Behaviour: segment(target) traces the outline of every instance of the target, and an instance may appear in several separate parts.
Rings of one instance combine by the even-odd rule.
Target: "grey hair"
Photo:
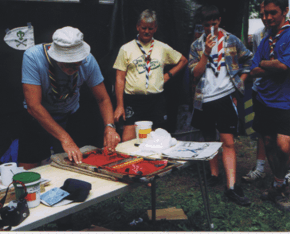
[[[144,19],[145,22],[148,23],[155,22],[155,26],[157,26],[157,16],[155,11],[148,9],[147,9],[143,11],[139,16],[138,20],[137,25],[140,25],[140,22]]]

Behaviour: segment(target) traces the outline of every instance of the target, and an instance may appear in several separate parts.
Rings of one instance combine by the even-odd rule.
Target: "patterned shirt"
[[[235,36],[221,29],[224,33],[226,35],[224,43],[225,55],[225,60],[227,71],[233,83],[238,90],[244,95],[244,84],[240,78],[241,73],[249,73],[252,62],[253,55],[251,51],[247,49],[241,41]],[[188,67],[192,75],[194,70],[194,69],[200,60],[204,50],[205,46],[205,34],[202,34],[202,36],[193,42],[190,49],[189,60]],[[197,84],[196,83],[194,78],[193,92],[195,93],[194,98],[194,108],[198,109],[202,108],[203,97],[203,93],[205,77],[205,72]],[[241,67],[238,65],[241,64]]]

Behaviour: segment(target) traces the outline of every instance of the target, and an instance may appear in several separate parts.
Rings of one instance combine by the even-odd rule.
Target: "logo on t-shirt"
[[[134,66],[135,65],[137,70],[139,74],[141,74],[145,72],[146,72],[146,63],[143,55],[139,57],[133,61]],[[160,64],[158,60],[153,58],[152,60],[151,58],[150,64],[151,70],[158,69],[156,68],[160,67]]]
[[[131,118],[134,114],[133,108],[131,106],[127,106],[125,112],[126,119],[127,118]]]

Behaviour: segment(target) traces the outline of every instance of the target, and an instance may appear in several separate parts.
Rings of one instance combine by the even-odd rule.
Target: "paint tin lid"
[[[13,176],[13,180],[18,180],[26,184],[31,183],[37,181],[41,179],[41,175],[39,173],[33,172],[22,172],[18,173]]]

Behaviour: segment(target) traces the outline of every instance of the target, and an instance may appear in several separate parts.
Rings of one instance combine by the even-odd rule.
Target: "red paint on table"
[[[109,154],[105,147],[105,149],[103,151],[99,150],[97,150],[89,152],[89,154],[85,154],[84,153],[82,162],[93,166],[99,167],[115,162],[131,157],[131,156],[123,154],[116,153]]]

